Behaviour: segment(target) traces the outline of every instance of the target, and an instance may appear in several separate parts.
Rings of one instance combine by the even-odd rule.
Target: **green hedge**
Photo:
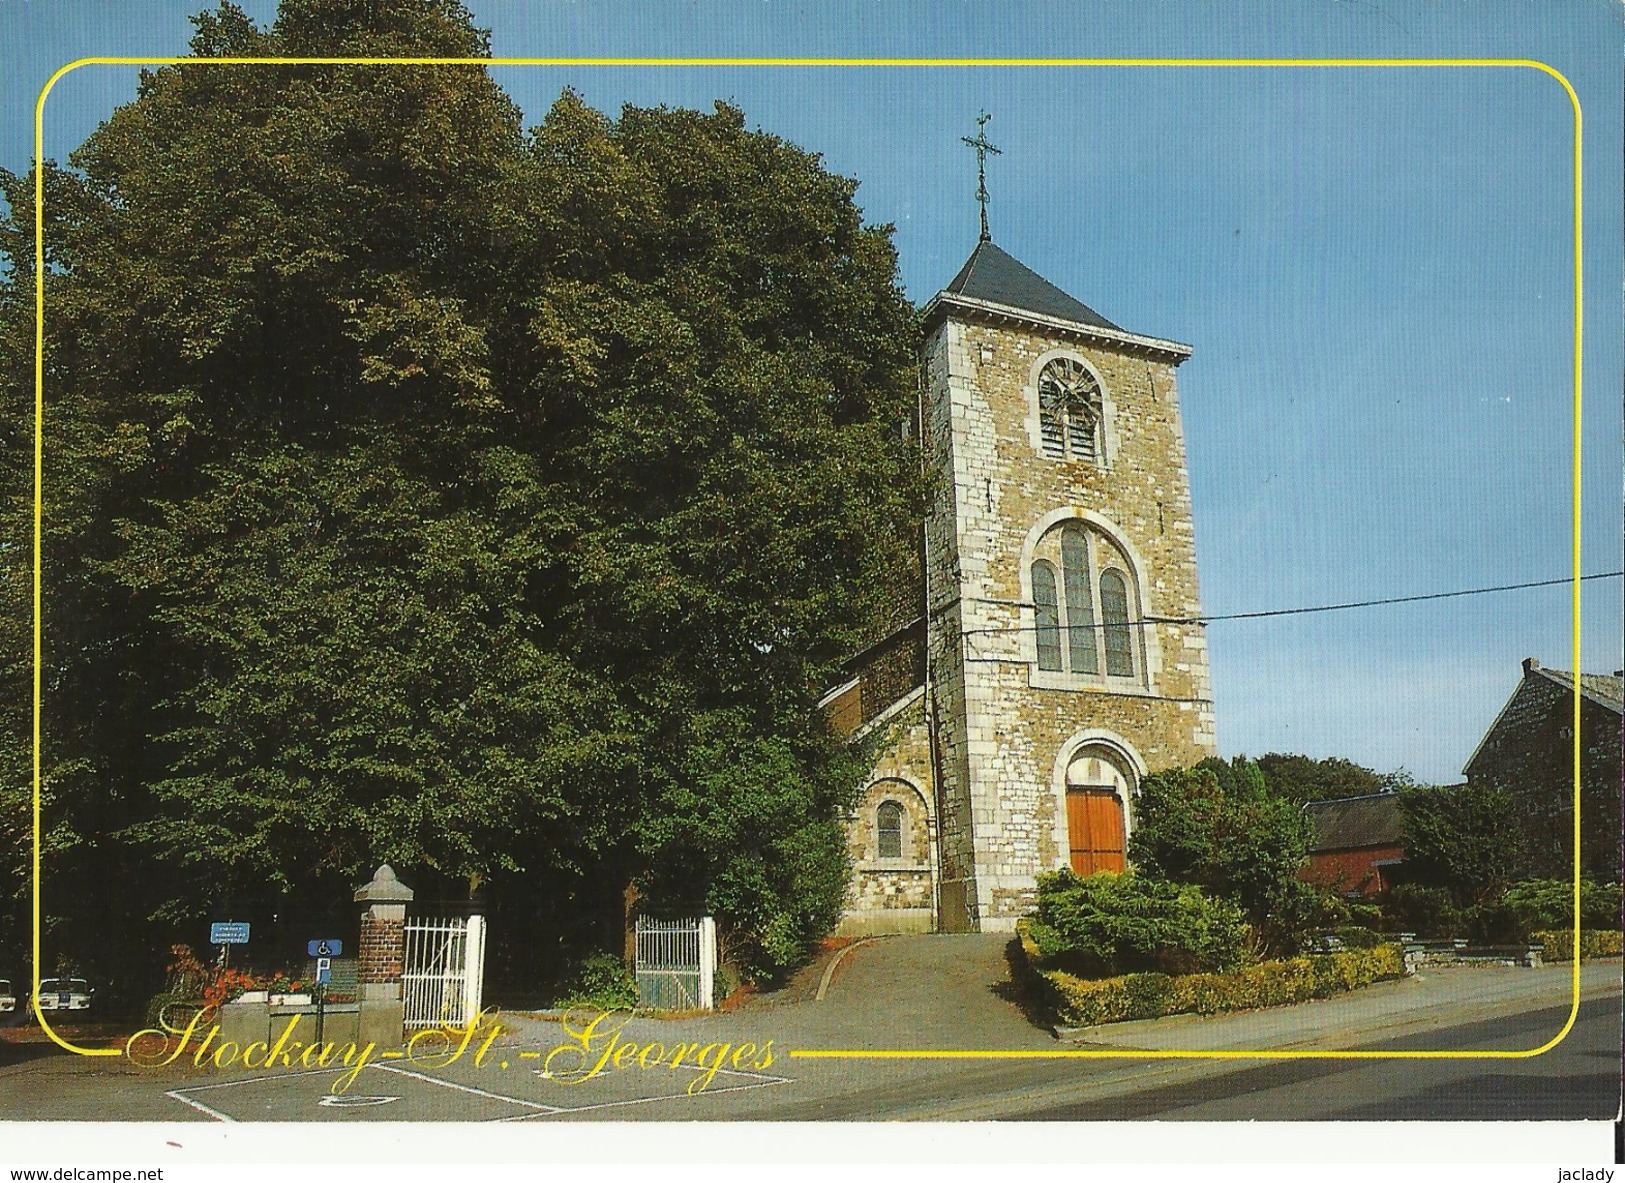
[[[1622,952],[1622,933],[1617,930],[1582,930],[1580,934],[1580,953],[1582,961],[1605,956],[1620,956]],[[1564,930],[1536,932],[1531,934],[1531,940],[1544,945],[1543,960],[1548,961],[1571,961],[1574,957],[1574,934],[1571,930]]]
[[[1208,1014],[1299,1002],[1329,996],[1404,974],[1403,954],[1399,946],[1390,944],[1369,949],[1264,962],[1229,973],[1199,973],[1174,976],[1160,973],[1140,973],[1099,980],[1085,980],[1063,972],[1039,968],[1040,953],[1024,922],[1017,928],[1029,968],[1064,1025],[1083,1026],[1185,1013]]]

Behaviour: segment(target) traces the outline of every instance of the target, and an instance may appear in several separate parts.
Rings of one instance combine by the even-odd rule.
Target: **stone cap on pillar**
[[[371,881],[357,890],[354,896],[355,902],[378,903],[403,903],[411,901],[415,894],[411,888],[399,881],[393,869],[387,864],[383,864],[376,871]]]

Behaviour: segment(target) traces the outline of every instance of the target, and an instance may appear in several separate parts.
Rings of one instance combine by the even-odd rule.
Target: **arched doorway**
[[[1099,871],[1123,871],[1126,867],[1126,829],[1124,811],[1132,782],[1131,775],[1107,748],[1097,745],[1089,745],[1079,750],[1068,765],[1066,772],[1066,814],[1071,869],[1081,877]]]

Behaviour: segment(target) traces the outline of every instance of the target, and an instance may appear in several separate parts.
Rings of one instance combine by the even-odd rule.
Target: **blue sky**
[[[858,198],[871,221],[894,223],[905,288],[921,303],[952,276],[976,242],[975,159],[959,142],[984,107],[1001,154],[988,165],[993,237],[1012,254],[1125,328],[1193,345],[1180,374],[1205,610],[1225,614],[1559,578],[1569,574],[1573,334],[1572,107],[1558,81],[1532,68],[828,68],[552,67],[495,71],[533,122],[566,84],[596,106],[740,104],[751,123],[822,154],[830,168],[860,179]],[[1585,124],[1584,570],[1621,568],[1621,23],[1612,3],[1270,3],[582,2],[482,0],[471,5],[499,56],[1322,57],[1536,59],[1565,74],[1581,98]],[[1523,656],[1570,667],[1569,589],[1561,588],[1210,627],[1219,743],[1226,754],[1300,750],[1451,782],[1516,682]],[[82,55],[183,53],[198,0],[146,0],[137,7],[72,0],[0,0],[1,165],[26,168],[36,91],[57,66]],[[47,153],[63,158],[115,104],[134,96],[135,70],[93,67],[65,77],[47,106]],[[1596,673],[1621,668],[1621,581],[1586,585],[1582,666]],[[264,21],[275,5],[257,0],[243,6]]]

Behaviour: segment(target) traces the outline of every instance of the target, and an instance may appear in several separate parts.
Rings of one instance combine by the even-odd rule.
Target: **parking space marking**
[[[286,1073],[256,1077],[167,1091],[164,1095],[200,1111],[221,1122],[234,1123],[235,1119],[208,1106],[186,1095],[188,1093],[222,1089],[266,1081],[328,1073],[332,1069],[321,1068],[293,1073]]]
[[[234,1119],[182,1094],[178,1091],[168,1091],[164,1095],[198,1110],[219,1122],[234,1123]]]
[[[792,1083],[792,1078],[742,1070],[720,1069],[718,1074],[744,1079],[744,1083],[708,1088],[697,1094],[690,1094],[685,1091],[575,1106],[560,1106],[499,1093],[395,1066],[374,1062],[364,1067],[394,1074],[460,1092],[521,1107],[530,1111],[509,1116],[483,1119],[492,1122],[513,1122],[654,1103],[698,1098]],[[220,1122],[235,1123],[237,1119],[187,1094],[331,1073],[331,1067],[264,1075],[167,1091],[165,1095]],[[316,1104],[331,1107],[362,1107],[387,1103],[383,1097],[348,1097],[323,1094]],[[543,1071],[537,1069],[533,1075],[547,1080]],[[697,1072],[704,1070],[684,1064],[685,1069]]]
[[[560,1111],[559,1107],[500,1094],[434,1077],[391,1065],[373,1063],[366,1067],[394,1073],[455,1090],[551,1113]]]
[[[708,1088],[697,1094],[690,1094],[686,1092],[661,1094],[653,1096],[569,1107],[556,1107],[554,1113],[568,1115],[606,1109],[693,1097],[703,1097],[793,1083],[792,1078],[788,1078],[740,1070],[718,1069],[721,1074],[751,1078],[752,1083],[734,1085],[721,1088]],[[534,1113],[494,1119],[503,1122],[527,1121],[550,1114]],[[545,1072],[537,1071],[537,1076],[547,1079]],[[694,1067],[693,1071],[706,1071]],[[686,1070],[692,1066],[682,1065]]]

